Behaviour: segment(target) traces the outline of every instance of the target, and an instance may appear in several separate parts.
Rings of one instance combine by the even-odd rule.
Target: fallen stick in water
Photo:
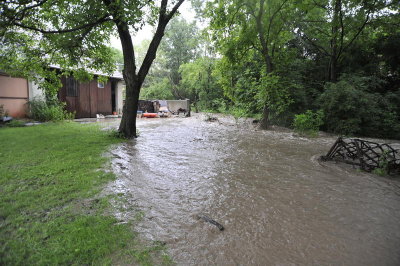
[[[197,218],[200,219],[201,219],[214,225],[217,226],[220,231],[223,231],[224,229],[224,227],[219,223],[205,215],[197,215]]]

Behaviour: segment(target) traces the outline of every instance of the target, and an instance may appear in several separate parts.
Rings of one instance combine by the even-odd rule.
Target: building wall
[[[117,96],[116,103],[116,110],[119,115],[122,114],[123,108],[123,92],[125,89],[125,83],[122,81],[118,81],[116,89],[116,98]]]
[[[36,99],[45,99],[45,95],[43,91],[44,90],[39,89],[39,86],[34,81],[28,80],[29,96],[29,100]]]
[[[78,97],[72,97],[66,96],[65,77],[63,77],[62,82],[63,86],[60,90],[59,96],[60,100],[67,103],[67,110],[76,112],[78,118],[83,117],[96,117],[97,113],[105,115],[108,115],[112,113],[111,95],[111,83],[109,80],[102,89],[98,87],[97,78],[89,82],[79,84],[78,93]],[[18,118],[22,118],[27,116],[27,101],[36,98],[45,98],[43,91],[38,86],[35,82],[20,78],[11,77],[3,73],[0,73],[0,105],[3,105],[5,110],[11,116]],[[122,113],[123,101],[123,91],[124,85],[122,81],[118,81],[116,88],[116,106],[117,112]]]
[[[13,117],[20,118],[25,117],[27,113],[27,102],[29,97],[28,82],[25,78],[18,78],[12,77],[5,75],[0,75],[0,105],[4,105],[4,109],[8,114],[8,115]]]
[[[112,109],[112,98],[111,85],[111,81],[109,80],[108,82],[104,84],[104,88],[99,88],[97,82],[93,83],[90,84],[95,86],[91,86],[91,89],[93,89],[97,91],[97,113],[105,115],[111,115],[113,110]]]
[[[98,114],[108,115],[112,114],[111,91],[111,82],[109,81],[104,84],[104,88],[99,88],[97,78],[94,79],[89,82],[85,82],[79,83],[77,96],[67,96],[66,87],[66,78],[63,76],[62,81],[63,86],[60,91],[60,100],[66,102],[67,106],[66,107],[69,112],[76,112],[76,118],[94,118]]]

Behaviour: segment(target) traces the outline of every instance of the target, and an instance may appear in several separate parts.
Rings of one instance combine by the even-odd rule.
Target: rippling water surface
[[[294,136],[291,132],[267,131],[256,131],[247,126],[237,126],[232,120],[225,123],[203,121],[200,117],[187,118],[149,119],[138,122],[141,137],[113,149],[113,169],[119,178],[106,189],[125,194],[129,203],[144,211],[144,217],[135,228],[146,238],[165,242],[172,258],[179,265],[291,265],[295,264],[320,265],[400,265],[400,186],[398,181],[359,172],[353,168],[332,163],[320,163],[316,158],[326,153],[335,140],[332,136],[309,139]],[[217,227],[196,218],[197,214],[204,214],[224,225],[225,231],[219,231]],[[126,211],[116,214],[121,220],[134,219],[135,212]]]

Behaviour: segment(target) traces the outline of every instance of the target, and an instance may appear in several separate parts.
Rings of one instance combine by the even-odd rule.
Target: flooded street
[[[328,162],[323,164],[317,160],[319,156],[325,154],[335,141],[335,137],[323,137],[312,139],[297,137],[292,132],[278,131],[256,131],[251,128],[251,123],[238,125],[227,118],[222,122],[206,122],[200,116],[189,118],[145,119],[137,121],[141,137],[116,147],[113,151],[112,167],[118,178],[107,189],[125,196],[129,204],[138,208],[133,211],[128,210],[117,213],[118,218],[126,221],[135,219],[138,209],[143,210],[144,216],[135,228],[144,238],[165,242],[170,256],[179,265],[384,265],[400,265],[400,185],[398,181],[360,172],[350,167]],[[216,226],[202,220],[197,219],[197,215],[206,215],[224,226],[225,231],[219,231]]]

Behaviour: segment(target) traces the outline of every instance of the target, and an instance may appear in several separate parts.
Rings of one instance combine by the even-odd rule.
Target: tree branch
[[[318,3],[314,0],[312,0],[314,4],[315,5],[323,9],[327,10],[327,7],[323,5]]]
[[[244,4],[239,5],[236,10],[234,14],[231,17],[228,23],[228,26],[230,32],[232,25],[233,27],[234,21],[234,20],[242,7],[246,5],[243,3]]]
[[[152,63],[156,57],[156,53],[162,39],[164,35],[165,29],[169,21],[177,11],[180,6],[185,0],[179,0],[168,14],[166,10],[168,2],[168,0],[162,0],[161,4],[159,21],[157,27],[156,31],[150,44],[145,57],[141,66],[138,73],[139,81],[142,84],[150,68]]]
[[[42,0],[44,1],[40,1],[36,4],[29,6],[28,6],[21,10],[21,12],[26,12],[27,10],[35,8],[41,6],[47,2],[49,0]]]
[[[330,56],[330,54],[324,47],[320,46],[313,41],[312,39],[308,38],[308,37],[303,31],[303,34],[299,36],[302,37],[304,37],[307,41],[319,51],[326,55],[326,56]]]
[[[255,11],[250,3],[246,2],[246,3],[242,5],[244,5],[248,6],[246,7],[251,11],[247,13],[251,14],[250,15],[254,17],[254,19],[258,20],[257,19],[257,16],[255,15]],[[240,6],[239,8],[236,10],[240,10]]]
[[[136,72],[136,60],[134,48],[131,35],[130,35],[128,23],[120,18],[121,11],[116,8],[121,7],[113,4],[117,4],[111,0],[103,0],[103,2],[107,7],[109,13],[113,16],[113,20],[117,28],[122,48],[124,60],[124,66],[123,75],[126,82],[134,82],[131,80],[126,80],[130,77],[126,73],[132,74],[132,71],[135,79],[137,77]]]
[[[344,30],[343,16],[342,7],[339,12],[340,20],[341,31],[340,42],[340,47],[339,51],[337,55],[337,59],[339,58],[343,50],[344,40],[344,32],[345,28]]]
[[[181,5],[184,1],[185,0],[179,0],[179,2],[175,4],[175,5],[169,13],[167,17],[169,21],[177,11]]]
[[[159,16],[159,23],[160,21],[165,19],[165,15],[167,14],[167,8],[168,0],[162,0],[161,2]]]
[[[361,33],[364,29],[365,27],[368,23],[370,17],[371,11],[372,10],[369,10],[365,20],[357,32],[350,41],[342,50],[343,51],[345,51],[350,45],[351,47],[351,45]]]
[[[23,24],[18,22],[14,22],[13,25],[26,29],[27,29],[39,32],[43,34],[60,34],[73,32],[88,28],[90,28],[105,22],[113,20],[108,16],[110,15],[106,14],[98,20],[91,23],[85,24],[75,28],[70,29],[56,30],[46,30]]]
[[[286,0],[282,2],[280,6],[279,6],[277,10],[275,10],[275,11],[271,17],[270,16],[269,22],[267,34],[267,40],[269,39],[271,27],[276,15],[281,11],[283,7],[288,1],[289,0]]]
[[[27,4],[21,4],[18,2],[3,2],[0,6],[2,7],[3,11],[2,17],[3,16],[9,21],[5,24],[8,25],[15,25],[15,21],[19,21],[23,20],[25,16],[27,11],[40,6],[47,2],[49,0],[45,0],[41,1],[36,4],[29,6],[24,6]],[[13,6],[15,7],[11,10],[7,4],[16,5],[17,5],[17,7]],[[24,7],[22,10],[17,10],[22,7]]]

